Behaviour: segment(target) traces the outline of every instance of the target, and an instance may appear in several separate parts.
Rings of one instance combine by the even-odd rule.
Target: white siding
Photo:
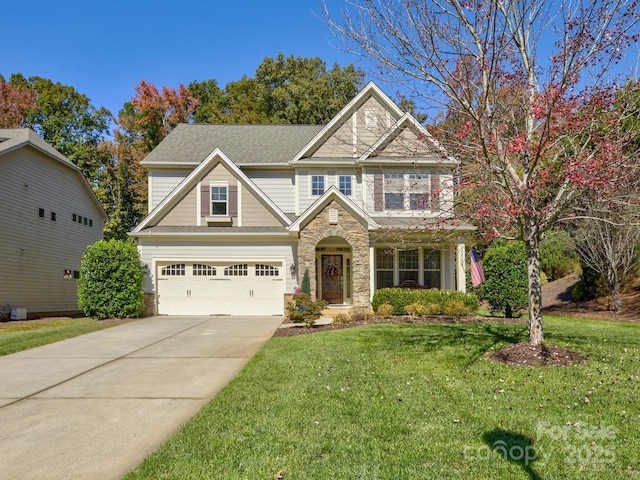
[[[192,170],[149,170],[148,174],[149,180],[149,211],[151,211],[183,181],[189,174]]]
[[[265,194],[269,198],[285,213],[295,213],[295,196],[294,171],[244,171],[247,175]]]
[[[24,147],[0,157],[0,262],[2,273],[0,277],[0,303],[7,302],[14,306],[27,308],[27,313],[38,312],[77,311],[77,280],[64,278],[64,270],[79,271],[81,258],[87,246],[102,238],[103,222],[102,213],[91,198],[79,174],[75,171],[29,147]],[[92,220],[92,227],[73,221],[73,214]],[[39,208],[44,209],[44,218],[39,217]],[[51,217],[53,211],[57,215],[54,222]]]

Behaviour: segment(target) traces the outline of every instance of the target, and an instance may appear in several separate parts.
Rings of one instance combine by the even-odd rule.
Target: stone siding
[[[358,219],[353,217],[339,202],[333,200],[312,220],[301,229],[298,245],[299,273],[302,277],[307,269],[310,275],[312,299],[316,299],[317,287],[316,256],[316,248],[319,242],[329,237],[339,237],[343,239],[350,245],[352,252],[352,293],[354,306],[370,307],[370,278],[369,245],[370,240],[367,226]],[[330,224],[329,219],[329,212],[332,208],[338,211],[338,220],[336,224]]]

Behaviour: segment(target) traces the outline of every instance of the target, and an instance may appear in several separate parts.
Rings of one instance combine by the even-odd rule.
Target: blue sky
[[[0,44],[0,73],[7,78],[13,73],[41,76],[72,87],[88,96],[96,107],[106,106],[114,115],[134,95],[134,88],[143,79],[156,85],[176,88],[181,83],[185,85],[194,80],[216,79],[221,87],[246,75],[253,76],[257,67],[265,57],[275,57],[278,53],[306,57],[320,57],[330,66],[337,62],[342,66],[359,61],[331,45],[336,43],[322,19],[320,0],[185,0],[179,1],[153,0],[33,0],[5,2],[2,8],[3,40]]]

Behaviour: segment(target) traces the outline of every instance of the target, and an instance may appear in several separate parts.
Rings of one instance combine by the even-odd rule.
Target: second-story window
[[[345,195],[350,196],[352,195],[352,177],[349,175],[340,175],[339,178],[339,183],[338,187],[340,192]]]
[[[228,186],[225,184],[211,184],[210,188],[211,196],[211,215],[218,216],[224,216],[228,215]]]
[[[393,174],[384,174],[384,208],[387,210],[428,210],[431,208],[430,201],[430,176],[427,174]]]
[[[325,190],[325,177],[322,175],[312,175],[311,180],[311,194],[314,196],[319,196],[324,194]]]

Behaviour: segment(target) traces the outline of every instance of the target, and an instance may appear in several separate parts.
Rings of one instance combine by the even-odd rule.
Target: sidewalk
[[[2,480],[25,479],[117,479],[138,464],[179,426],[194,414],[235,376],[282,322],[282,317],[152,317],[0,358],[0,476]]]

